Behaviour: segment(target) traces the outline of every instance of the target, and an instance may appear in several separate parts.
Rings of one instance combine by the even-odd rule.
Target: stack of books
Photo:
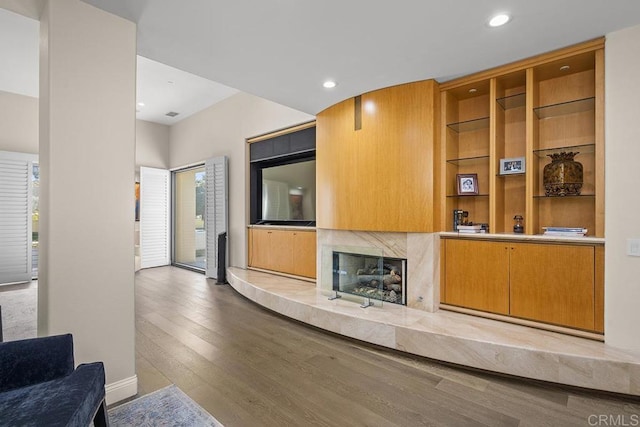
[[[473,225],[458,225],[456,230],[460,233],[481,233],[486,232],[484,231],[481,224],[477,224]]]
[[[578,237],[584,237],[587,233],[588,230],[586,228],[574,227],[543,227],[544,235],[553,236]]]

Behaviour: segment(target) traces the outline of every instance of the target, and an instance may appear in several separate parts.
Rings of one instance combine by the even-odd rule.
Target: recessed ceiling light
[[[489,21],[489,25],[492,27],[496,27],[501,26],[505,24],[510,21],[510,16],[506,14],[499,14],[492,17]]]
[[[328,80],[323,83],[323,87],[329,89],[333,88],[338,84],[334,81]]]

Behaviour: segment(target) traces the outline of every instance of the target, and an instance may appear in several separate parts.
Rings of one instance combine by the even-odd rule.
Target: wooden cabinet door
[[[270,242],[270,230],[252,228],[249,231],[249,266],[259,268],[270,269],[270,248],[269,250]]]
[[[512,316],[594,331],[594,246],[562,245],[512,244],[511,257],[510,292],[510,312]]]
[[[269,269],[276,271],[287,273],[291,273],[293,270],[293,232],[288,230],[269,230],[269,239],[270,239],[268,248],[269,252]]]
[[[295,231],[293,234],[293,274],[306,277],[315,278],[316,276],[316,231]]]
[[[485,311],[502,314],[509,314],[509,244],[501,242],[493,242],[446,239],[445,252],[445,303]]]

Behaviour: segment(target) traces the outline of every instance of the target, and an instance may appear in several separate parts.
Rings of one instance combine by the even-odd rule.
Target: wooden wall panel
[[[342,212],[348,213],[348,195],[356,188],[348,173],[354,165],[349,165],[353,162],[351,146],[355,145],[356,135],[354,128],[354,99],[348,99],[325,110],[317,115],[316,124],[316,198],[317,203],[316,214],[316,223],[319,228],[338,228],[345,219],[340,217]]]
[[[361,95],[362,129],[354,129],[354,99],[349,99],[327,109],[317,115],[317,143],[316,156],[318,205],[317,224],[319,228],[355,230],[413,232],[430,232],[434,230],[434,210],[438,208],[434,196],[434,166],[439,130],[439,93],[436,81],[430,80],[391,87]]]

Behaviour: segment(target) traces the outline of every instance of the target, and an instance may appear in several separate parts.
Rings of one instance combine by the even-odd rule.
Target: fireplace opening
[[[406,305],[406,259],[394,258],[371,255],[333,251],[333,291],[340,292],[396,304]]]

